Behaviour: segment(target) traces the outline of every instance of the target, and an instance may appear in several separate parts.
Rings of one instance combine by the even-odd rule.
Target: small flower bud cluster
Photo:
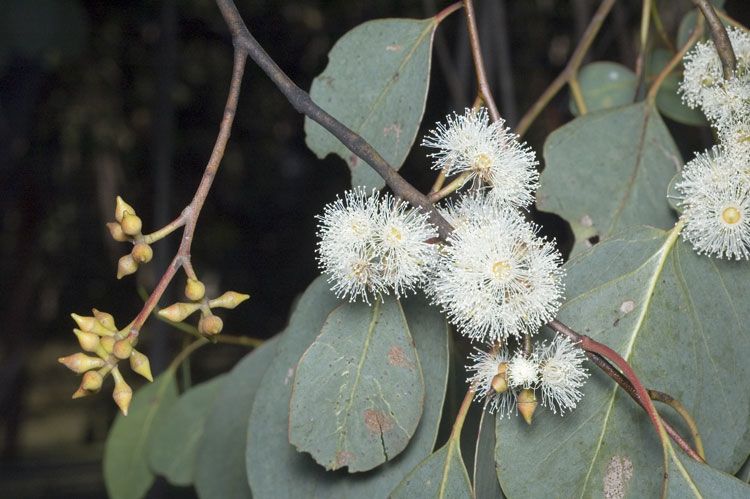
[[[135,349],[136,338],[129,335],[129,326],[121,330],[117,329],[113,315],[93,309],[93,316],[71,315],[78,327],[73,330],[83,351],[94,354],[90,355],[81,352],[57,359],[64,365],[74,372],[83,375],[79,388],[73,395],[73,399],[96,393],[101,389],[104,379],[111,374],[114,380],[113,398],[123,414],[127,415],[132,395],[132,390],[119,371],[118,364],[120,360],[129,359],[131,369],[150,381],[153,381],[149,360],[145,355]]]
[[[369,304],[370,298],[379,299],[393,291],[398,298],[422,286],[437,259],[437,246],[431,242],[438,236],[436,228],[430,224],[426,215],[389,195],[380,198],[375,190],[369,194],[361,187],[345,193],[344,198],[327,205],[323,214],[319,219],[318,261],[323,271],[328,277],[337,296],[353,301],[361,299]]]
[[[115,215],[115,222],[108,222],[107,226],[113,239],[119,242],[131,242],[133,247],[130,253],[121,257],[118,262],[117,275],[117,279],[135,273],[140,265],[150,262],[153,257],[153,251],[150,245],[145,242],[142,232],[142,221],[136,214],[135,209],[118,196],[116,200]]]
[[[474,362],[466,368],[472,374],[467,381],[475,387],[475,400],[485,400],[491,413],[498,413],[499,417],[509,416],[515,412],[520,413],[527,423],[531,423],[533,415],[538,405],[537,392],[541,392],[541,405],[561,415],[575,408],[583,394],[580,390],[589,374],[582,364],[585,359],[585,353],[567,338],[557,335],[550,344],[542,343],[530,354],[520,350],[510,357],[506,348],[495,348],[489,352],[477,349],[469,358]]]
[[[471,180],[471,188],[439,211],[454,228],[445,241],[437,240],[437,232],[424,215],[387,195],[383,199],[357,188],[326,207],[319,224],[318,260],[337,296],[369,302],[393,291],[396,297],[421,287],[461,333],[472,340],[492,345],[504,345],[537,333],[540,327],[554,317],[563,299],[562,257],[553,243],[538,235],[539,228],[526,220],[521,210],[531,203],[538,180],[535,155],[500,123],[490,123],[485,109],[467,110],[463,116],[452,115],[425,138],[422,144],[435,149],[433,167],[442,171],[445,176],[458,175],[442,192],[455,191]],[[516,354],[510,358],[507,349],[497,347],[490,353],[482,352],[473,356],[475,374],[469,381],[477,385],[477,397],[488,397],[490,409],[505,414],[517,408],[529,421],[536,407],[536,391],[541,390],[543,402],[555,411],[572,409],[580,397],[579,389],[586,376],[579,366],[583,358],[571,354],[565,359],[575,372],[560,387],[544,376],[544,367],[553,364],[554,353],[573,351],[557,340],[554,349],[544,350],[543,356]]]
[[[208,337],[218,335],[223,329],[223,322],[221,318],[213,314],[212,309],[217,308],[233,309],[251,296],[233,291],[229,291],[214,299],[206,299],[205,294],[205,285],[197,279],[188,278],[183,292],[190,302],[178,302],[162,309],[157,313],[163,318],[176,323],[181,322],[198,310],[202,311],[198,324],[198,331],[203,335]]]
[[[724,80],[721,62],[712,41],[698,44],[685,56],[684,78],[680,87],[684,101],[691,107],[700,107],[717,130],[720,144],[696,157],[685,165],[681,181],[675,185],[680,194],[679,206],[683,211],[681,217],[685,225],[682,236],[690,242],[698,253],[729,259],[750,259],[750,34],[739,29],[729,27],[728,34],[738,62],[733,77],[728,80]]]

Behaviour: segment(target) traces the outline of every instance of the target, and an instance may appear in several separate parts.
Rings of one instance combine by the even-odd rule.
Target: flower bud
[[[135,209],[124,201],[119,195],[116,199],[115,218],[117,222],[121,222],[123,218],[125,213],[128,212],[132,214],[136,213]]]
[[[90,370],[99,368],[105,366],[105,362],[102,358],[88,356],[82,353],[78,353],[68,356],[59,358],[58,361],[74,372],[80,374]]]
[[[118,262],[117,279],[120,279],[125,276],[132,274],[136,272],[138,268],[138,264],[130,253],[120,258]]]
[[[210,336],[218,334],[222,331],[223,327],[223,323],[222,319],[215,315],[209,315],[201,318],[198,324],[198,329],[201,334],[205,335]]]
[[[116,222],[108,222],[106,225],[110,233],[112,238],[116,241],[120,242],[124,242],[128,240],[128,236],[124,233],[120,224]]]
[[[173,322],[181,322],[191,314],[200,308],[200,303],[190,303],[178,302],[160,310],[157,314]]]
[[[99,336],[109,336],[113,335],[115,331],[109,329],[105,326],[95,317],[87,316],[83,316],[73,313],[71,316],[83,332],[93,333]],[[94,312],[96,315],[97,311]]]
[[[143,377],[152,382],[153,378],[150,367],[150,363],[148,357],[142,353],[135,350],[134,348],[130,357],[130,365],[132,370]]]
[[[89,332],[85,332],[77,328],[73,330],[78,339],[80,345],[82,349],[87,352],[95,352],[99,346],[100,342],[99,338],[96,334]]]
[[[84,397],[91,394],[92,393],[80,387],[72,394],[72,399],[76,399]]]
[[[98,372],[93,370],[86,372],[83,376],[80,388],[90,392],[95,392],[99,391],[102,385],[103,381],[103,376]]]
[[[127,416],[130,403],[132,399],[132,390],[128,384],[127,384],[117,368],[116,367],[112,370],[112,374],[115,381],[115,384],[113,392],[113,398],[116,403],[124,415]]]
[[[96,309],[91,309],[94,316],[101,325],[113,333],[117,331],[117,329],[114,318],[110,313],[102,312]]]
[[[114,343],[112,352],[117,358],[121,359],[125,359],[129,358],[131,354],[133,349],[131,343],[126,339],[121,339]]]
[[[518,396],[517,402],[518,410],[521,414],[526,422],[530,425],[532,421],[533,415],[538,405],[535,394],[533,389],[522,389]]]
[[[499,375],[495,375],[491,381],[491,386],[494,391],[499,394],[508,391],[508,381],[506,375],[497,374]]]
[[[205,295],[205,288],[204,284],[200,281],[188,277],[184,292],[186,297],[193,301],[198,301],[202,299]]]
[[[150,245],[143,243],[138,243],[134,245],[131,254],[134,260],[139,263],[142,264],[150,262],[153,256],[153,251]]]
[[[246,300],[249,299],[250,295],[238,293],[233,291],[228,291],[219,297],[209,301],[209,306],[212,308],[222,308],[233,309],[240,304]]]
[[[105,337],[101,338],[100,343],[100,344],[104,350],[107,354],[111,354],[113,351],[114,345],[116,341],[115,338],[110,336],[111,337]]]
[[[135,236],[141,233],[142,225],[142,220],[138,216],[134,214],[129,212],[125,212],[122,219],[120,223],[122,230],[125,234],[131,236]]]

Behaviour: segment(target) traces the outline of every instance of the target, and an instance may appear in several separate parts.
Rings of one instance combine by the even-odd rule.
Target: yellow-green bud
[[[131,254],[134,260],[139,263],[142,264],[150,262],[153,256],[153,251],[150,245],[143,243],[138,243],[134,245]]]
[[[232,291],[228,291],[219,297],[209,301],[209,306],[212,308],[222,308],[233,309],[240,304],[248,299],[249,299],[250,295],[246,294],[242,294],[237,292]]]
[[[99,337],[95,334],[90,332],[86,332],[76,328],[74,329],[74,333],[77,337],[82,350],[89,352],[96,352],[99,346],[100,342]]]
[[[87,316],[83,316],[73,313],[71,316],[83,332],[89,332],[101,336],[109,336],[113,335],[115,331],[109,329],[104,325],[95,317]]]
[[[116,341],[114,337],[108,336],[110,337],[102,337],[100,341],[100,344],[107,354],[111,354],[113,351],[114,345]]]
[[[114,343],[112,352],[117,358],[121,359],[125,359],[129,358],[131,354],[133,349],[131,343],[126,339],[121,339]]]
[[[103,380],[103,376],[98,372],[93,370],[85,373],[83,376],[80,388],[90,392],[95,392],[99,391],[102,385]]]
[[[125,276],[132,274],[136,272],[138,268],[138,264],[130,253],[120,258],[118,262],[117,279],[120,279]]]
[[[94,316],[101,325],[113,333],[117,331],[117,329],[114,318],[110,313],[102,312],[96,309],[91,309]]]
[[[148,380],[153,382],[153,377],[151,372],[149,358],[148,360],[147,356],[138,351],[133,349],[132,353],[130,357],[130,365],[132,370],[138,374],[139,374]]]
[[[538,405],[535,394],[533,389],[522,389],[518,396],[517,403],[518,410],[521,414],[526,422],[530,425],[532,421],[533,415]]]
[[[68,356],[59,358],[58,361],[74,372],[80,374],[90,370],[99,368],[105,366],[105,362],[102,358],[88,356],[82,353],[78,353]]]
[[[80,387],[72,394],[72,399],[76,399],[84,397],[91,394],[92,393]]]
[[[125,234],[131,236],[135,236],[141,233],[142,226],[142,222],[140,218],[136,215],[127,211],[123,216],[123,217],[120,223],[122,229]]]
[[[192,278],[188,278],[184,291],[186,297],[193,301],[198,301],[202,299],[205,295],[205,288],[204,284],[200,281]]]
[[[106,225],[110,233],[112,238],[116,241],[120,242],[124,242],[128,240],[128,236],[124,233],[120,224],[116,222],[108,222]]]
[[[116,201],[115,214],[115,218],[117,222],[121,222],[123,218],[125,213],[128,212],[132,214],[136,213],[135,209],[124,201],[120,196],[117,196]]]
[[[200,303],[190,303],[178,302],[160,310],[158,313],[161,317],[165,318],[173,322],[181,322],[191,314],[200,308]]]
[[[115,381],[115,384],[113,392],[113,398],[123,414],[123,415],[127,416],[130,403],[132,399],[132,390],[128,384],[125,381],[116,366],[112,371],[112,374]]]
[[[201,318],[198,324],[198,328],[199,332],[205,335],[210,336],[218,334],[222,331],[223,327],[223,323],[222,319],[215,315],[209,315]]]

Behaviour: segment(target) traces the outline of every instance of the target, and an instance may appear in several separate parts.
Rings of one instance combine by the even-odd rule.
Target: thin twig
[[[599,354],[591,352],[586,352],[587,357],[617,383],[636,402],[642,407],[645,406],[638,396],[633,386],[612,364]],[[693,459],[700,462],[705,462],[705,459],[692,448],[685,440],[667,421],[662,418],[662,422],[668,434],[677,445]]]
[[[190,262],[191,256],[191,246],[198,218],[224,154],[231,130],[236,111],[246,59],[246,52],[241,48],[236,48],[235,52],[233,70],[229,93],[219,131],[214,147],[198,187],[193,198],[177,220],[182,223],[180,218],[184,218],[184,228],[180,245],[177,253],[131,325],[128,336],[131,340],[137,338],[141,327],[149,316],[178,270],[184,266],[189,273],[195,275]]]
[[[474,6],[472,0],[464,0],[464,7],[471,49],[476,75],[478,87],[478,93],[486,105],[490,116],[493,122],[499,122],[501,118],[488,83],[484,64],[476,21]]]
[[[409,183],[364,139],[314,103],[310,96],[293,82],[260,45],[247,28],[232,0],[215,0],[230,30],[235,50],[243,49],[249,56],[266,74],[296,110],[321,125],[356,155],[365,161],[383,178],[388,186],[400,197],[414,206],[419,207],[429,214],[432,223],[437,227],[441,237],[446,237],[451,231],[450,225],[438,212],[427,197]]]
[[[605,19],[615,3],[615,0],[604,0],[596,11],[566,66],[558,76],[548,87],[520,120],[515,132],[520,136],[523,136],[540,113],[578,70],[583,61],[584,57],[602,26]]]
[[[727,32],[723,24],[719,18],[709,0],[693,0],[693,2],[706,19],[712,39],[716,48],[722,64],[724,78],[728,80],[733,77],[736,65],[736,58]]]
[[[704,20],[701,16],[697,21],[695,26],[688,40],[672,58],[655,78],[648,92],[646,100],[653,105],[657,96],[659,90],[661,86],[666,78],[682,60],[687,51],[693,46],[702,35],[704,30]]]
[[[697,424],[692,416],[680,401],[665,393],[654,389],[648,389],[648,393],[652,400],[655,400],[666,404],[673,408],[681,417],[688,427],[695,444],[695,449],[697,453],[703,460],[705,463],[705,452]]]

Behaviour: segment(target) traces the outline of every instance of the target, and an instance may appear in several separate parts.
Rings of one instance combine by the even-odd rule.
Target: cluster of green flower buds
[[[128,241],[133,243],[133,248],[130,253],[121,257],[118,263],[117,278],[120,279],[125,276],[135,273],[140,265],[147,263],[153,258],[153,251],[150,245],[146,242],[142,232],[142,220],[136,214],[135,209],[118,196],[116,200],[115,215],[116,221],[107,223],[107,226],[113,239],[120,242],[124,242]]]
[[[191,302],[178,302],[158,311],[159,316],[173,322],[181,322],[196,311],[201,310],[201,317],[198,323],[198,331],[203,335],[209,337],[219,334],[223,328],[223,320],[213,313],[212,309],[219,308],[233,309],[249,298],[249,295],[231,291],[226,292],[217,298],[209,299],[205,298],[205,285],[197,279],[188,278],[186,284],[184,292],[186,297]]]
[[[71,314],[78,327],[73,330],[83,351],[57,359],[64,365],[74,372],[83,375],[80,386],[73,395],[74,399],[95,393],[101,389],[104,380],[110,373],[114,380],[113,398],[123,414],[127,415],[132,395],[132,390],[119,371],[118,364],[120,360],[129,359],[131,369],[150,381],[153,381],[149,360],[144,354],[134,349],[136,339],[129,336],[130,325],[120,330],[116,327],[113,315],[93,309],[93,316],[81,316],[77,314]],[[94,353],[93,356],[82,352]]]

